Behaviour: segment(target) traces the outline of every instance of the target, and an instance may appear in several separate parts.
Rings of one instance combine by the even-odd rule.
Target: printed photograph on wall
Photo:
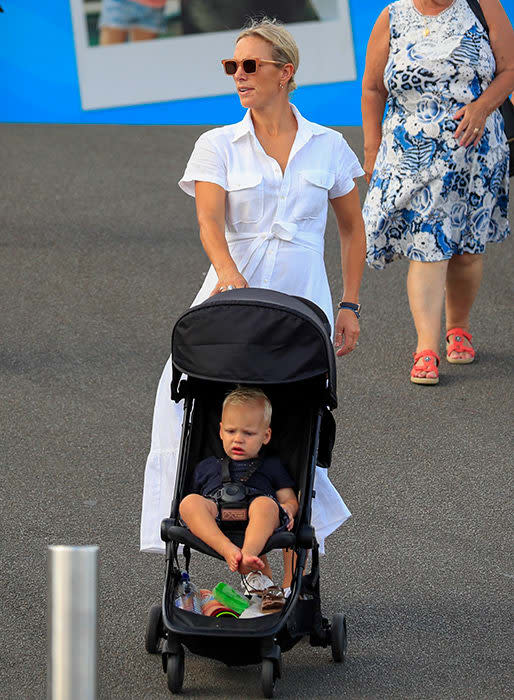
[[[238,32],[250,18],[273,17],[288,25],[300,48],[301,64],[297,76],[297,84],[304,85],[354,80],[356,76],[348,0],[241,0],[236,3],[232,0],[70,0],[72,14],[82,105],[84,110],[228,94],[234,90],[224,74],[220,61],[231,56]]]

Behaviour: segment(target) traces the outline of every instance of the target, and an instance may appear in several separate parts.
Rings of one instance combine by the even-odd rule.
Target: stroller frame
[[[187,491],[187,482],[191,469],[191,447],[195,425],[213,409],[203,398],[210,393],[210,382],[203,377],[188,376],[174,385],[174,400],[184,399],[184,414],[177,476],[170,516],[162,521],[161,536],[166,544],[166,570],[162,604],[152,606],[148,617],[145,644],[148,653],[161,653],[163,671],[167,674],[168,688],[173,694],[181,691],[184,679],[184,646],[194,653],[221,661],[229,666],[262,663],[261,682],[264,697],[272,697],[276,680],[282,676],[281,653],[291,649],[308,634],[311,646],[331,647],[334,661],[344,662],[347,644],[346,618],[342,613],[334,615],[331,624],[321,613],[319,550],[314,529],[310,523],[315,469],[317,465],[329,466],[331,449],[322,444],[333,427],[333,418],[326,406],[326,376],[318,374],[311,378],[289,383],[293,393],[296,386],[304,392],[306,388],[317,392],[317,405],[306,412],[310,425],[306,440],[307,468],[303,470],[298,512],[292,532],[277,533],[271,536],[261,554],[277,548],[292,549],[297,556],[290,594],[281,611],[260,617],[241,620],[228,617],[219,618],[205,617],[174,606],[174,594],[182,572],[179,560],[179,546],[183,545],[185,568],[189,572],[191,548],[219,559],[223,558],[179,523],[179,503]],[[226,379],[218,384],[218,390],[231,388],[234,384]],[[312,553],[310,572],[305,573],[309,549]],[[238,544],[244,534],[226,534]],[[220,638],[220,644],[213,644],[213,638]],[[240,292],[250,290],[235,290],[237,300]],[[223,295],[229,303],[230,292]],[[267,293],[284,298],[280,293]]]

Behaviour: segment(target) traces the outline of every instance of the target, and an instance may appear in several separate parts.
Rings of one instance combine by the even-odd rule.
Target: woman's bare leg
[[[118,28],[110,27],[102,27],[100,34],[100,39],[99,41],[100,45],[107,45],[114,44],[123,43],[127,40],[128,34],[127,30]]]
[[[265,565],[263,561],[258,556],[269,538],[279,524],[279,508],[276,502],[271,498],[264,496],[259,496],[252,501],[249,508],[249,521],[246,529],[244,542],[242,548],[242,558],[239,565],[239,570],[241,574],[246,574],[256,570],[263,570]]]
[[[158,33],[151,31],[136,28],[131,31],[130,35],[131,41],[141,41],[154,39],[158,37]]]
[[[469,332],[469,317],[471,309],[480,287],[483,273],[483,255],[465,253],[461,255],[454,255],[449,261],[446,278],[446,330],[458,327]],[[465,352],[459,353],[454,350],[451,354],[451,358],[471,358],[471,354]],[[471,345],[464,337],[462,342],[466,345]],[[454,336],[450,336],[451,343]]]
[[[197,494],[190,494],[183,499],[180,505],[180,515],[192,533],[224,557],[231,571],[237,571],[242,558],[241,550],[225,536],[216,523],[217,507],[214,502]]]
[[[429,262],[411,261],[409,267],[407,282],[407,289],[410,307],[415,325],[418,338],[416,352],[426,349],[430,349],[437,353],[439,349],[441,328],[441,320],[444,297],[444,290],[448,261]],[[435,377],[436,373],[419,371],[418,377]],[[418,364],[422,364],[421,358]]]

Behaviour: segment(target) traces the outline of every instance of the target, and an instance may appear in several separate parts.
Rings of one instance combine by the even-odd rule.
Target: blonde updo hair
[[[293,37],[283,24],[274,19],[264,17],[261,19],[252,19],[243,29],[236,40],[236,44],[243,38],[255,36],[263,39],[272,45],[272,59],[285,64],[290,62],[294,68],[294,72],[287,85],[288,91],[291,92],[297,87],[294,77],[299,67],[299,52],[298,47]]]

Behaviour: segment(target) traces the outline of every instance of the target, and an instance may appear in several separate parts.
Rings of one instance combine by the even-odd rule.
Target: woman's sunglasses
[[[221,61],[224,67],[224,69],[227,75],[234,75],[241,65],[243,68],[244,72],[248,74],[255,73],[260,65],[268,63],[278,65],[284,65],[284,63],[276,61],[257,58],[248,58],[240,61],[233,59],[225,59]]]

